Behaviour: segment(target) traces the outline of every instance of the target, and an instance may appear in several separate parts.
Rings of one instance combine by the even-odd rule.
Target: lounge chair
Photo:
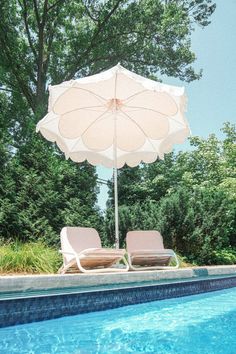
[[[89,273],[102,272],[127,271],[129,268],[128,264],[124,256],[126,252],[124,249],[112,249],[102,248],[100,238],[98,233],[94,228],[76,227],[64,227],[61,231],[60,237],[61,237],[61,252],[63,256],[63,265],[58,272],[63,274],[70,270],[74,271],[89,272]],[[112,267],[121,260],[123,260],[125,267]]]
[[[163,243],[163,239],[161,235],[158,231],[131,231],[127,233],[126,240],[127,249],[128,255],[128,259],[129,265],[131,270],[172,269],[179,267],[179,262],[177,257],[174,251],[170,249],[165,249]],[[172,266],[168,265],[173,258],[175,261],[176,265]]]

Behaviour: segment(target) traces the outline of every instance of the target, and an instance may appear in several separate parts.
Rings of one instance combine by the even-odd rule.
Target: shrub
[[[217,251],[214,251],[211,257],[213,264],[218,264],[216,265],[222,264],[229,265],[236,264],[236,249],[228,248],[220,250]]]
[[[200,265],[214,264],[217,260],[213,252],[223,250],[234,246],[231,240],[235,239],[235,210],[236,206],[235,201],[230,200],[225,191],[212,187],[206,187],[198,186],[193,190],[181,189],[167,197],[163,198],[160,203],[159,210],[159,229],[162,233],[164,238],[164,242],[167,247],[176,249],[181,254],[187,257],[188,261],[195,262]],[[222,257],[222,264],[224,264]]]
[[[216,253],[230,248],[235,249],[235,226],[236,201],[228,191],[223,188],[203,186],[196,186],[190,190],[185,187],[181,187],[162,198],[159,202],[153,201],[148,201],[145,203],[137,203],[130,206],[121,205],[119,208],[119,218],[120,246],[125,247],[125,237],[128,230],[150,230],[154,229],[160,231],[163,237],[165,247],[174,249],[178,253],[185,256],[187,261],[193,264],[203,265],[220,264],[232,264],[233,258],[227,254],[223,253]],[[110,245],[114,243],[114,214],[112,209],[108,209],[105,218],[105,231],[106,237]]]
[[[28,243],[23,243],[19,242],[10,243],[6,245],[2,245],[0,248],[0,272],[3,273],[55,273],[58,269],[62,260],[61,256],[58,251],[54,249],[47,246],[40,242]]]

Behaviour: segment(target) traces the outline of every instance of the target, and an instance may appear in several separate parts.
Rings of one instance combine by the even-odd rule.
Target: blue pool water
[[[0,354],[49,354],[53,353],[62,354],[93,354],[100,353],[104,354],[123,353],[190,354],[236,354],[236,288],[180,298],[152,302],[99,312],[90,313],[47,321],[15,326],[0,329]]]

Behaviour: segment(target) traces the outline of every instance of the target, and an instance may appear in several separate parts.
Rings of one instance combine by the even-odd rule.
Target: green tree
[[[119,171],[118,188],[120,205],[124,204],[131,205],[137,202],[142,202],[149,200],[158,201],[162,198],[183,186],[192,189],[196,186],[200,185],[207,186],[218,186],[229,178],[236,178],[236,167],[235,163],[236,159],[236,134],[235,125],[229,123],[225,123],[222,129],[225,135],[224,140],[217,139],[213,133],[206,139],[198,137],[190,137],[190,143],[194,149],[188,152],[171,153],[166,154],[164,160],[158,160],[154,163],[150,164],[140,165],[134,169],[126,167]],[[110,204],[113,200],[112,187],[109,193],[111,199]]]
[[[225,247],[234,246],[231,242],[231,237],[234,232],[235,220],[236,202],[229,203],[229,199],[225,192],[213,187],[196,187],[194,191],[190,191],[185,188],[181,188],[176,192],[161,201],[160,210],[160,228],[168,245],[173,247],[178,250],[181,254],[187,256],[190,261],[195,261],[199,264],[211,264],[212,253],[216,250],[220,250]]]
[[[69,163],[54,155],[49,155],[47,149],[44,150],[44,164],[42,164],[42,154],[43,150],[41,149],[39,155],[39,159],[37,159],[37,154],[34,149],[32,152],[20,150],[22,154],[16,153],[4,168],[2,175],[0,201],[0,237],[10,239],[18,238],[24,241],[32,241],[36,239],[42,239],[49,244],[54,244],[58,243],[60,230],[65,224],[75,226],[79,225],[96,227],[99,231],[101,228],[101,219],[100,214],[95,206],[97,193],[96,184],[96,179],[94,175],[94,168],[86,164],[78,165]]]
[[[100,217],[95,206],[97,189],[95,169],[87,164],[75,167],[71,161],[64,161],[59,150],[35,134],[35,124],[46,113],[48,85],[95,73],[108,68],[120,61],[125,66],[147,76],[172,75],[188,82],[200,78],[202,72],[195,72],[192,66],[195,56],[191,49],[191,34],[195,24],[206,26],[216,6],[211,0],[172,1],[152,0],[109,0],[105,1],[75,0],[70,1],[60,0],[13,0],[0,2],[0,88],[5,94],[1,95],[0,102],[4,107],[0,114],[0,123],[4,133],[1,143],[0,178],[2,182],[0,195],[1,201],[0,221],[1,225],[1,235],[7,237],[22,233],[22,238],[26,239],[47,233],[50,237],[51,242],[64,223],[95,223]],[[144,195],[146,186],[138,193]]]
[[[31,116],[25,102],[20,96],[1,93],[0,98],[1,107],[0,114],[0,142],[1,155],[0,160],[0,239],[20,239],[24,241],[34,240],[39,238],[50,244],[56,244],[59,240],[59,231],[65,224],[74,225],[93,225],[99,229],[101,222],[100,214],[95,206],[97,193],[95,168],[85,163],[77,165],[69,161],[65,161],[52,145],[37,136],[33,131],[35,125],[30,120]],[[29,122],[24,125],[19,123],[25,119]]]
[[[137,229],[157,229],[162,233],[166,247],[174,248],[189,260],[202,264],[211,264],[215,262],[232,262],[235,258],[233,249],[236,245],[236,204],[235,149],[236,145],[235,128],[233,124],[225,123],[223,130],[225,137],[222,141],[211,134],[207,140],[197,137],[191,138],[191,143],[194,148],[188,152],[171,153],[166,155],[164,160],[148,165],[142,165],[133,170],[127,167],[119,171],[120,236],[123,243],[127,231]],[[105,222],[108,239],[113,240],[112,227],[113,220],[112,211],[108,209]],[[111,195],[110,205],[114,202]]]
[[[209,24],[209,19],[215,8],[215,4],[210,0],[172,1],[150,0],[135,1],[125,0],[90,1],[74,0],[68,2],[64,0],[14,0],[10,2],[2,1],[0,5],[0,42],[1,46],[0,59],[1,64],[0,77],[1,85],[9,90],[17,91],[25,98],[30,108],[35,112],[44,113],[46,105],[46,92],[48,84],[52,84],[101,71],[120,61],[127,67],[148,75],[164,74],[179,77],[183,80],[190,81],[200,77],[200,74],[195,72],[191,64],[195,60],[195,56],[190,47],[190,36],[195,23],[205,26]]]
[[[137,230],[151,230],[159,228],[159,211],[158,204],[154,202],[149,201],[144,203],[137,203],[129,206],[123,205],[119,207],[119,222],[120,244],[123,247],[125,247],[125,241],[126,235],[128,231]],[[107,211],[104,225],[104,229],[107,241],[109,245],[115,244],[114,226],[114,209],[110,207]]]

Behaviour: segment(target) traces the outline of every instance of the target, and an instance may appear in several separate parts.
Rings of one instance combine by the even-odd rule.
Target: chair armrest
[[[64,254],[71,255],[75,256],[77,254],[74,252],[70,252],[59,250],[59,253]]]

